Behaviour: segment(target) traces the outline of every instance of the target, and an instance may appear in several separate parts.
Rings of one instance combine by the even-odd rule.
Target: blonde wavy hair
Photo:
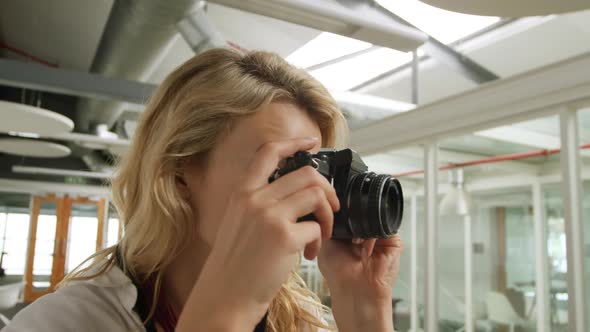
[[[296,68],[274,53],[259,51],[246,52],[227,49],[213,49],[193,57],[170,74],[154,93],[141,117],[129,151],[121,160],[112,184],[113,200],[125,232],[118,245],[98,252],[89,258],[92,262],[89,266],[77,269],[65,278],[63,283],[76,280],[93,278],[105,272],[116,263],[115,251],[119,250],[124,271],[140,283],[154,277],[155,283],[149,317],[153,317],[162,283],[163,271],[182,250],[195,226],[192,210],[186,198],[178,189],[177,183],[183,162],[188,158],[206,157],[229,126],[241,117],[257,112],[261,106],[275,101],[290,102],[303,108],[318,125],[322,134],[322,147],[342,147],[345,143],[347,130],[345,121],[335,101],[324,87],[304,70]],[[307,288],[297,272],[293,271],[289,279],[282,287],[270,306],[267,319],[267,332],[297,331],[304,322],[316,327],[327,328],[317,316],[325,310],[316,295]]]

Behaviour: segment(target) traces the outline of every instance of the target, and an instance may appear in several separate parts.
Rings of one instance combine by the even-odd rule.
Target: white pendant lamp
[[[451,181],[450,182],[451,187],[440,203],[439,207],[441,215],[455,215],[464,216],[469,215],[470,202],[471,200],[464,187],[464,178],[463,169],[452,169],[450,172]]]
[[[71,152],[70,148],[64,145],[51,142],[30,139],[14,138],[0,138],[0,152],[19,156],[43,158],[59,158],[68,156]]]
[[[420,0],[420,1],[439,8],[455,12],[475,15],[507,17],[519,17],[557,14],[590,9],[590,0],[488,0]]]
[[[74,122],[67,117],[61,114],[45,109],[29,105],[5,101],[0,101],[0,132],[9,133],[19,133],[34,134],[42,136],[67,133],[72,131],[74,127]]]

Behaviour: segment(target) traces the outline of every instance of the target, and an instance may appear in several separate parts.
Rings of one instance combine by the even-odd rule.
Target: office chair
[[[495,323],[509,326],[509,331],[514,332],[517,326],[528,328],[535,327],[534,322],[524,319],[518,315],[513,307],[504,294],[497,292],[491,291],[487,294],[486,301],[489,320]]]

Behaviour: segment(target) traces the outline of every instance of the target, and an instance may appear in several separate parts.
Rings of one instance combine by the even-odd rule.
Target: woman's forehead
[[[233,127],[229,135],[234,136],[240,145],[248,145],[257,147],[267,142],[288,139],[313,136],[321,139],[321,132],[319,127],[306,111],[295,105],[288,103],[270,103],[254,114],[250,116],[240,119]]]

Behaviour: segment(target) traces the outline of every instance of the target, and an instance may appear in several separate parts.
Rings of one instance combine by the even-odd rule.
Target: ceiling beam
[[[556,114],[562,107],[569,106],[580,109],[590,104],[590,52],[570,59],[508,78],[497,80],[481,86],[480,88],[464,92],[417,108],[411,112],[397,114],[365,127],[355,130],[351,134],[352,148],[363,154],[370,154],[422,143],[434,139],[438,140],[449,137],[468,134],[493,127],[511,124],[534,118]]]
[[[47,67],[34,64],[11,60],[0,59],[0,85],[4,85],[87,98],[94,98],[126,102],[124,109],[135,112],[142,112],[146,101],[158,86],[154,84],[104,77],[100,75],[78,71]],[[342,106],[353,107],[361,107],[373,110],[383,116],[387,115],[386,111],[393,112],[409,111],[414,105],[385,98],[377,97],[355,92],[333,91],[333,96]],[[374,117],[376,114],[367,114],[367,117]]]
[[[79,185],[75,184],[67,184],[52,182],[41,181],[19,180],[0,178],[0,192],[21,193],[27,193],[37,195],[48,193],[81,195],[105,197],[111,197],[110,189],[106,186]]]
[[[131,144],[131,140],[119,138],[115,138],[99,137],[101,136],[72,132],[67,133],[48,135],[44,135],[40,136],[41,140],[42,138],[64,141],[73,142],[80,145],[91,147],[98,149],[104,149],[113,147],[120,148],[128,148]]]
[[[499,76],[467,56],[456,51],[452,48],[440,42],[432,37],[429,37],[428,41],[424,44],[423,50],[434,59],[452,69],[459,74],[476,83],[480,84],[492,81],[498,79]]]
[[[4,59],[0,59],[0,85],[9,86],[80,97],[94,98],[101,99],[123,101],[133,104],[144,104],[155,89],[157,85],[119,79],[108,78],[100,75],[79,71],[48,67],[36,64]]]

